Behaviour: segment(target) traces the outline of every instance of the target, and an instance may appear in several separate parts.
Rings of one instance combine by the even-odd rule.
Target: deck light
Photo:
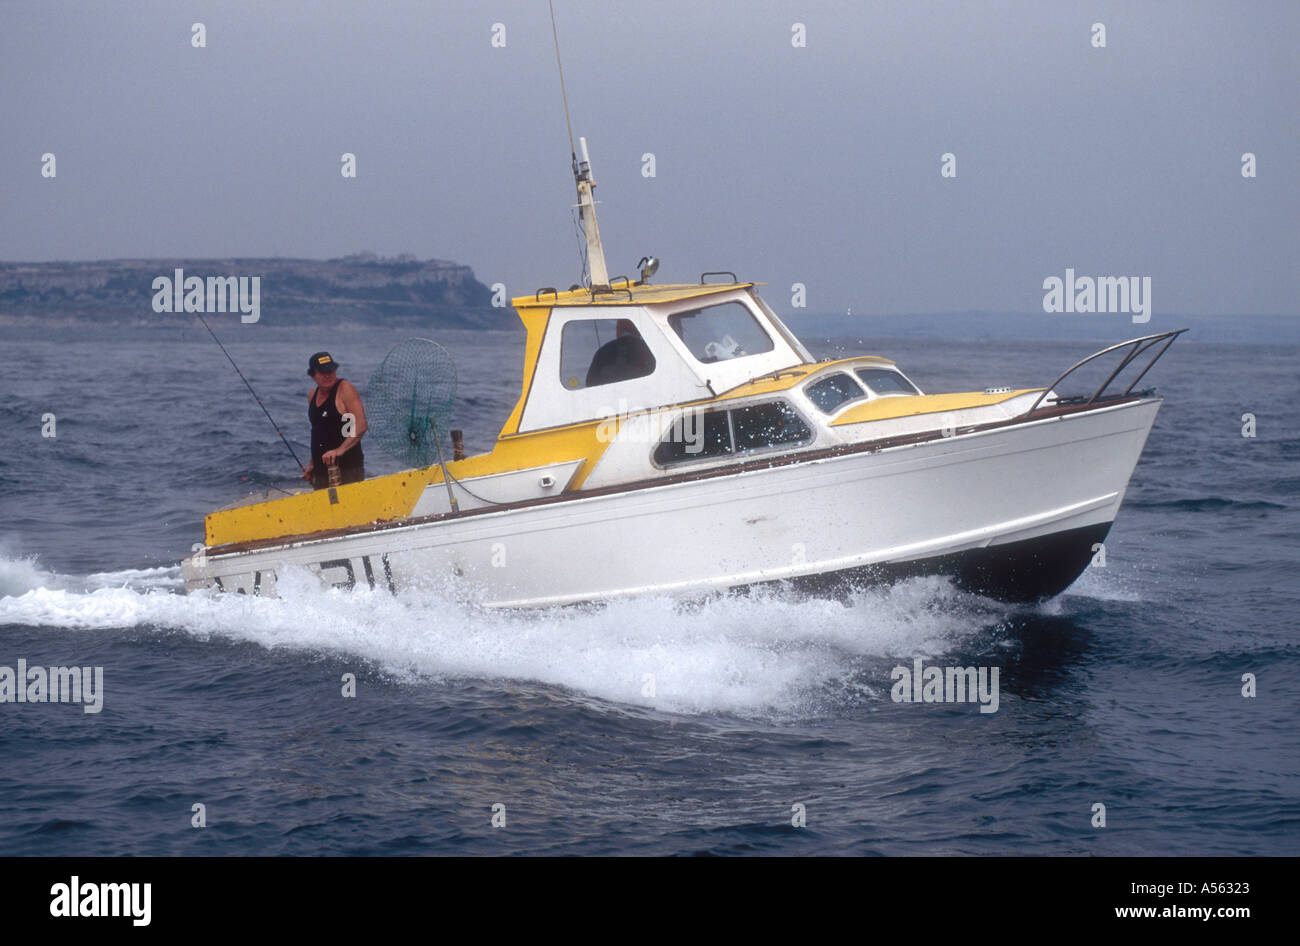
[[[640,278],[639,283],[644,284],[648,282],[649,277],[655,274],[659,267],[659,262],[658,258],[651,256],[646,256],[641,258],[637,265],[640,271]]]

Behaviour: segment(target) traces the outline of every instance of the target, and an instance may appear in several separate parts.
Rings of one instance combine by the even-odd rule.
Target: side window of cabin
[[[565,389],[574,390],[643,377],[655,370],[655,358],[631,319],[588,319],[569,321],[561,332],[560,381]]]
[[[812,439],[812,431],[793,408],[782,400],[726,410],[688,411],[678,417],[656,447],[653,456],[654,462],[661,466],[783,445],[806,443]]]
[[[726,455],[732,452],[728,412],[724,410],[706,411],[685,411],[677,418],[655,450],[654,461],[661,466],[682,462]]]
[[[847,402],[867,396],[862,387],[846,373],[837,373],[821,379],[805,388],[805,392],[811,401],[823,412],[830,414]]]
[[[702,363],[710,363],[772,351],[774,347],[772,339],[746,307],[738,302],[728,302],[688,312],[678,313],[668,317],[669,324],[696,359]]]
[[[879,395],[890,394],[918,394],[917,389],[913,386],[899,373],[891,370],[878,368],[861,368],[856,371],[859,378],[875,393]]]
[[[799,415],[785,401],[775,401],[731,410],[734,436],[734,447],[737,452],[779,445],[803,443],[812,439],[812,432]]]

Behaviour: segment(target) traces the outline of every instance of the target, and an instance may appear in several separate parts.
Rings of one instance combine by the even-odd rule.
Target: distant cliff
[[[440,260],[421,260],[406,255],[387,259],[365,253],[329,260],[266,258],[196,259],[130,259],[80,262],[0,263],[0,323],[17,324],[92,322],[96,324],[169,324],[194,318],[191,311],[156,311],[157,279],[173,280],[176,270],[213,283],[213,277],[244,277],[245,287],[258,276],[260,323],[272,326],[305,324],[328,325],[379,323],[416,327],[503,327],[511,324],[502,309],[490,307],[490,290],[476,279],[470,267]],[[231,300],[226,312],[238,312],[232,282]]]

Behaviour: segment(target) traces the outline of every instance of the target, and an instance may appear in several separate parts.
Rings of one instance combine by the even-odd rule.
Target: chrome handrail
[[[1037,409],[1047,395],[1068,376],[1087,363],[1108,353],[1132,346],[1132,351],[1128,352],[1093,395],[1084,404],[1091,404],[1096,402],[1119,374],[1141,354],[1163,341],[1164,343],[1133,381],[1128,386],[1121,396],[1128,396],[1137,383],[1162,356],[1176,338],[1190,329],[1184,328],[1127,340],[1100,350],[1074,364],[1043,390],[1033,404],[1022,416],[1028,415]]]

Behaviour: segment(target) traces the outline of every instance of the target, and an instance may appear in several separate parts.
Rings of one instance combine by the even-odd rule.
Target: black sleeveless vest
[[[317,471],[323,467],[323,454],[340,446],[346,439],[343,434],[344,419],[337,403],[339,379],[329,391],[324,404],[317,406],[315,390],[310,394],[308,405],[308,416],[311,426],[312,463]],[[364,460],[361,444],[357,443],[340,457],[337,461],[341,469],[350,469],[363,466]]]

